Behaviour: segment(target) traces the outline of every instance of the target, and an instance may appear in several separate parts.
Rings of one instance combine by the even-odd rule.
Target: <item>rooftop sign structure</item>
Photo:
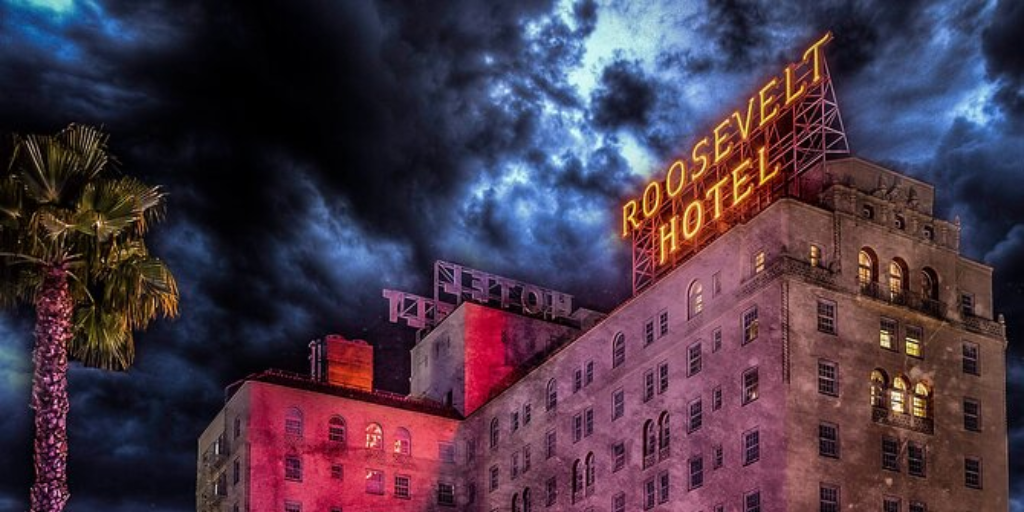
[[[569,318],[573,311],[573,296],[560,292],[448,262],[439,260],[434,264],[434,297],[430,298],[388,289],[383,290],[383,296],[389,300],[389,320],[394,323],[405,322],[408,326],[419,329],[434,327],[463,302],[467,301],[494,306],[549,320]]]
[[[829,155],[848,155],[849,149],[823,49],[833,37],[828,33],[807,48],[800,61],[785,66],[781,74],[771,78],[741,107],[723,119],[708,134],[694,143],[689,152],[672,162],[657,179],[648,183],[640,196],[629,200],[622,207],[621,235],[632,238],[632,284],[635,295],[684,261],[736,224],[748,220],[781,197],[813,198],[822,188],[824,162]]]

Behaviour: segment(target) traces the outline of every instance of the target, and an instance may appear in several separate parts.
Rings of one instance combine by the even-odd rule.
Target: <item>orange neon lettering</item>
[[[758,186],[762,185],[767,181],[775,177],[780,172],[781,164],[776,164],[774,169],[769,173],[767,172],[768,164],[767,146],[759,148],[758,152],[759,162],[759,181]]]
[[[738,205],[752,193],[753,185],[747,185],[745,189],[740,193],[740,189],[751,180],[751,177],[743,173],[752,166],[752,162],[749,158],[744,160],[732,170],[733,192],[733,201],[732,206]]]
[[[692,171],[691,179],[695,180],[702,175],[707,170],[709,163],[706,151],[699,151],[699,148],[709,146],[709,139],[706,137],[697,142],[692,149],[691,154],[692,160],[694,164],[700,163],[699,170]]]
[[[821,71],[822,55],[820,51],[821,47],[832,39],[832,32],[827,32],[824,36],[809,47],[803,54],[802,61],[807,61],[808,56],[812,54],[813,62],[813,75],[812,84],[817,83],[821,78]]]
[[[732,115],[735,119],[738,127],[741,138],[743,141],[747,140],[750,132],[750,128],[754,99],[753,97],[748,100],[748,109],[747,107],[746,119],[742,118],[739,111],[735,111]]]
[[[699,231],[703,224],[703,207],[702,202],[698,199],[696,199],[688,204],[683,215],[683,235],[686,240],[692,239]]]
[[[639,227],[639,222],[636,218],[638,204],[636,200],[631,200],[623,205],[622,237],[628,236],[631,229],[635,229]]]
[[[800,84],[800,88],[794,94],[792,88],[793,70],[792,66],[788,66],[785,70],[786,95],[785,106],[789,105],[803,95],[806,90],[806,84],[802,83]]]
[[[685,178],[686,168],[684,160],[676,160],[669,168],[666,173],[666,177],[665,181],[666,185],[666,192],[669,198],[673,198],[681,193],[685,184]],[[674,168],[678,170],[679,178],[678,186],[674,187],[672,177]]]
[[[661,204],[661,191],[660,182],[656,181],[653,181],[646,186],[642,199],[642,207],[644,219],[648,219],[658,212]],[[653,190],[653,204],[648,200]]]
[[[723,137],[721,130],[729,124],[730,120],[727,118],[714,128],[714,163],[716,164],[726,157],[731,153],[732,147],[731,141],[722,151],[722,143],[728,141],[731,134],[727,131]]]
[[[713,199],[714,210],[713,215],[713,220],[718,220],[722,214],[722,199],[721,188],[729,182],[729,177],[725,177],[713,185],[706,193],[706,198]]]
[[[668,224],[664,224],[659,227],[660,247],[660,253],[659,264],[664,264],[667,260],[668,254],[678,251],[678,239],[677,235],[678,215],[673,215]],[[669,248],[666,252],[666,242],[669,242]]]
[[[766,91],[775,87],[778,83],[777,79],[774,78],[762,87],[759,93],[760,103],[760,118],[759,127],[763,126],[774,118],[778,112],[778,106],[776,105],[771,107],[770,112],[766,114],[766,107],[775,102],[776,98],[774,95],[765,95]]]

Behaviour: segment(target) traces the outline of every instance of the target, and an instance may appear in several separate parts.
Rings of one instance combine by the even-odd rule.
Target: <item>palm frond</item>
[[[124,316],[118,312],[106,309],[102,303],[80,304],[76,309],[74,317],[76,333],[68,348],[71,356],[87,366],[110,370],[126,370],[134,361],[134,338]]]

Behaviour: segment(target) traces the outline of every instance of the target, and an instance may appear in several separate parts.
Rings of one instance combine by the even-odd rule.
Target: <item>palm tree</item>
[[[0,177],[0,306],[34,305],[36,317],[31,406],[35,413],[34,462],[36,477],[30,495],[32,512],[60,512],[69,498],[66,470],[67,452],[67,374],[69,357],[88,366],[111,370],[128,370],[134,359],[133,330],[144,329],[156,316],[176,317],[179,295],[174,277],[162,261],[150,255],[143,239],[150,226],[162,218],[164,194],[160,189],[114,172],[114,160],[107,152],[107,136],[96,128],[73,124],[53,135],[14,136],[9,166]]]

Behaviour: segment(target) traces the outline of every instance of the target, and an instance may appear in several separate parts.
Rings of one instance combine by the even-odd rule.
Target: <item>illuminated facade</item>
[[[387,290],[392,319],[421,329],[411,355],[410,397],[372,390],[372,351],[364,343],[333,336],[314,344],[311,377],[266,371],[231,386],[225,406],[199,439],[197,491],[198,510],[238,511],[579,511],[698,510],[707,512],[1008,510],[1004,324],[993,312],[991,268],[960,256],[960,225],[933,218],[934,187],[863,160],[831,153],[846,141],[830,131],[838,117],[823,59],[821,81],[805,82],[804,100],[784,101],[775,117],[795,120],[770,147],[794,158],[755,164],[760,152],[737,142],[734,162],[723,158],[735,197],[724,201],[722,218],[708,224],[684,222],[690,200],[624,207],[623,230],[634,237],[634,296],[606,316],[573,307],[571,296],[445,262],[436,264],[434,298]],[[805,129],[818,132],[817,153],[796,154]],[[818,106],[818,121],[799,122],[805,99]],[[778,163],[778,184],[758,185],[760,167],[770,172]],[[697,185],[708,210],[713,212],[719,198]]]

